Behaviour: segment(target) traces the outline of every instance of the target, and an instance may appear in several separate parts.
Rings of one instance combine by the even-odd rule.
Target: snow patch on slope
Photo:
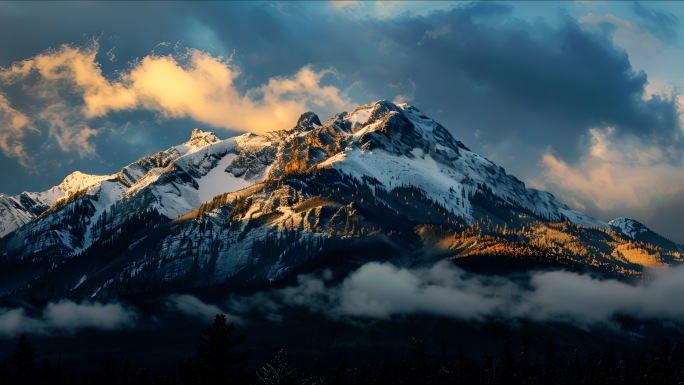
[[[0,237],[3,237],[27,223],[31,221],[35,216],[22,205],[19,196],[12,196],[8,197],[4,196],[0,198]]]
[[[154,168],[150,170],[142,177],[130,187],[126,193],[127,196],[131,196],[137,194],[141,190],[147,187],[151,184],[157,181],[164,172],[164,168],[158,167],[160,168]]]
[[[240,190],[254,184],[252,182],[242,178],[238,178],[225,171],[227,168],[238,155],[229,153],[221,159],[217,166],[204,176],[196,180],[199,186],[198,191],[200,201],[205,202],[209,201],[214,197],[223,193]]]
[[[249,133],[221,141],[213,142],[198,149],[188,150],[180,158],[176,159],[168,167],[152,169],[126,193],[130,196],[139,193],[143,190],[149,191],[157,198],[154,206],[162,214],[170,218],[175,218],[197,208],[201,203],[209,201],[214,197],[223,193],[237,191],[261,181],[266,174],[264,171],[254,178],[238,177],[225,171],[240,154],[260,151],[271,144],[270,138]],[[177,178],[173,177],[161,179],[165,174],[180,176]],[[191,176],[195,183],[189,182],[187,176]]]
[[[409,158],[404,156],[398,157],[381,150],[365,152],[358,148],[354,148],[336,155],[321,163],[321,166],[333,167],[339,171],[361,181],[365,175],[376,179],[388,190],[398,187],[410,185],[422,189],[430,199],[443,204],[457,214],[464,214],[467,218],[472,219],[470,202],[462,197],[472,190],[470,186],[458,182],[462,176],[450,169],[445,168],[417,148],[413,150],[414,158]]]
[[[352,129],[362,126],[366,124],[369,118],[372,111],[372,106],[364,106],[355,109],[349,114],[344,117],[344,120],[348,120],[351,124]]]
[[[92,233],[92,229],[95,223],[100,219],[104,212],[125,196],[126,187],[119,182],[107,181],[103,181],[94,193],[98,199],[91,201],[95,209],[95,213],[91,217],[85,231],[84,236],[83,247],[76,250],[77,253],[88,248],[92,245],[94,234]]]

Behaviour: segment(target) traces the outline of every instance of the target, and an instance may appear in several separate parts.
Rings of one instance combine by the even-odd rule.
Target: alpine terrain
[[[312,111],[302,115],[294,128],[261,135],[247,134],[223,140],[211,133],[194,129],[189,141],[123,166],[118,173],[104,176],[86,175],[77,171],[47,191],[0,198],[0,296],[30,295],[36,298],[104,298],[137,293],[225,285],[231,287],[268,284],[320,266],[342,269],[356,267],[369,260],[391,260],[395,265],[410,266],[449,257],[465,268],[494,272],[536,268],[557,267],[621,277],[639,276],[645,267],[676,264],[683,260],[683,247],[661,236],[634,220],[622,217],[606,223],[565,206],[549,193],[527,188],[525,184],[453,137],[449,131],[413,106],[380,101],[340,113],[323,124]]]

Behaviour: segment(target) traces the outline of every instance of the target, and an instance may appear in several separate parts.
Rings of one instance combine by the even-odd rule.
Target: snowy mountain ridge
[[[548,193],[530,188],[499,166],[470,150],[445,128],[411,105],[379,101],[337,114],[323,124],[314,112],[304,113],[293,128],[259,135],[249,133],[222,140],[212,133],[195,129],[187,142],[139,159],[110,176],[92,176],[75,172],[54,188],[42,193],[25,193],[18,197],[0,197],[1,252],[4,257],[49,266],[69,290],[86,295],[112,295],[142,285],[158,284],[200,285],[230,281],[269,282],[282,278],[303,264],[329,254],[368,253],[378,248],[407,262],[435,251],[454,258],[509,254],[519,259],[571,266],[591,266],[616,274],[637,274],[645,266],[677,263],[681,258],[682,248],[635,221],[622,218],[606,223],[569,208]],[[4,292],[27,286],[26,280],[10,276]],[[68,261],[82,267],[79,274],[59,267]],[[105,256],[111,261],[95,269],[89,265]]]
[[[126,211],[130,214],[139,209],[151,210],[171,220],[196,208],[202,203],[223,192],[241,189],[256,182],[265,175],[265,168],[255,169],[238,177],[224,170],[242,154],[260,150],[271,143],[253,135],[247,134],[221,141],[212,133],[195,129],[189,141],[151,156],[145,157],[123,168],[119,173],[110,176],[94,177],[77,172],[69,176],[63,184],[44,193],[35,194],[38,198],[59,196],[54,192],[66,190],[70,193],[54,201],[44,200],[52,205],[39,216],[40,221],[30,223],[26,229],[19,227],[19,237],[31,238],[21,231],[40,234],[25,251],[36,255],[55,246],[68,255],[78,254],[93,244],[93,227],[107,215],[107,211],[119,206],[131,207]],[[81,193],[83,197],[79,201],[85,208],[60,213],[64,207],[60,202],[74,195],[72,191]],[[80,218],[80,230],[72,228],[56,229],[56,224],[75,214]]]
[[[619,217],[607,223],[616,228],[620,229],[621,232],[633,239],[635,239],[638,235],[650,231],[647,227],[641,223],[631,218],[625,217]]]
[[[103,181],[114,179],[118,176],[129,183],[141,177],[140,173],[145,173],[149,171],[143,167],[135,167],[140,166],[139,161],[122,169],[119,175],[91,175],[76,171],[67,176],[61,183],[45,191],[39,192],[24,192],[15,196],[0,196],[0,238],[30,222],[47,209],[63,199],[67,199],[74,194],[92,187],[98,188]],[[178,154],[189,154],[195,152],[208,145],[220,141],[213,133],[194,129],[190,141],[175,147]],[[171,149],[166,151],[169,158],[174,158]]]
[[[79,171],[75,171],[64,179],[60,184],[42,192],[24,192],[15,196],[0,196],[0,238],[26,224],[37,217],[40,213],[61,200],[69,197],[79,191],[114,177],[113,175],[103,176],[85,174]]]
[[[351,114],[345,115],[342,119],[351,123],[354,141],[363,144],[349,148],[324,162],[321,166],[330,166],[346,174],[359,178],[371,176],[387,188],[403,184],[411,184],[423,188],[434,201],[443,201],[446,207],[458,214],[462,214],[471,222],[474,218],[469,202],[461,198],[474,190],[480,185],[486,186],[494,194],[510,204],[522,207],[552,220],[560,220],[564,218],[585,227],[595,226],[608,228],[608,224],[571,209],[559,202],[549,193],[527,188],[516,178],[507,174],[504,169],[485,158],[471,151],[461,143],[456,141],[444,127],[427,117],[419,110],[407,104],[393,106],[387,102],[377,102],[372,105],[355,109]],[[373,152],[367,145],[366,137],[386,129],[382,122],[372,118],[386,111],[389,115],[388,119],[399,114],[406,116],[409,122],[402,122],[406,126],[411,125],[417,137],[411,142],[421,145],[403,150],[401,161],[386,152]],[[412,128],[404,127],[407,131]]]
[[[347,139],[348,145],[344,150],[320,162],[319,167],[331,167],[356,178],[371,177],[387,188],[404,184],[420,185],[434,201],[441,200],[456,213],[464,215],[469,221],[473,220],[469,202],[461,197],[481,184],[506,201],[554,220],[565,218],[586,227],[592,226],[609,227],[606,223],[578,212],[557,201],[551,194],[532,189],[526,189],[524,184],[487,159],[469,151],[463,144],[454,140],[445,128],[426,116],[419,110],[407,104],[394,105],[384,100],[372,104],[357,107],[350,113],[339,114],[325,124],[336,128]],[[119,172],[118,177],[128,187],[123,196],[131,197],[157,181],[162,176],[178,168],[192,174],[196,181],[187,185],[174,184],[175,193],[165,189],[156,193],[163,214],[172,219],[196,208],[216,195],[244,188],[261,179],[251,173],[246,180],[233,174],[223,175],[221,171],[230,167],[241,147],[256,151],[275,146],[276,141],[283,139],[283,133],[274,133],[263,136],[247,134],[222,141],[212,133],[194,129],[188,141],[152,156],[146,157],[125,167]],[[87,175],[77,171],[67,177],[61,184],[41,193],[24,193],[42,207],[51,206],[59,200],[89,187],[97,187],[103,181],[111,179],[117,175],[99,176]],[[371,151],[379,140],[377,133],[386,137],[394,134],[387,132],[388,123],[396,125],[395,130],[401,130],[402,126],[410,126],[405,133],[412,141],[401,148],[397,147],[392,138],[385,138],[384,151]],[[22,218],[14,221],[2,219],[1,223],[6,224],[2,237],[36,217],[25,214],[29,209],[22,210],[22,204],[4,204],[19,209],[7,210],[5,216]],[[306,137],[312,130],[322,126],[317,116],[311,112],[303,114],[290,136]],[[408,118],[399,123],[391,122],[396,115]],[[15,202],[20,202],[19,197],[9,197]],[[232,167],[232,171],[242,172],[238,167]],[[170,198],[173,194],[182,199]]]

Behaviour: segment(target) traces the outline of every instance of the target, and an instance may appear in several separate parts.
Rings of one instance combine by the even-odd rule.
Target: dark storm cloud
[[[590,126],[616,126],[621,133],[632,134],[659,145],[671,144],[678,129],[678,116],[675,101],[657,97],[642,99],[648,75],[632,69],[627,53],[612,44],[609,30],[601,32],[584,30],[575,20],[565,19],[558,27],[541,22],[530,23],[512,18],[509,5],[477,3],[462,6],[447,12],[434,12],[426,16],[404,16],[388,19],[355,18],[343,13],[322,13],[297,4],[284,9],[265,4],[250,6],[237,17],[218,13],[195,15],[224,41],[224,46],[235,48],[236,58],[252,77],[261,81],[272,74],[274,59],[286,74],[309,63],[325,68],[335,67],[341,84],[359,83],[350,91],[354,101],[364,103],[374,99],[391,98],[402,95],[461,136],[480,130],[500,139],[509,139],[537,148],[551,146],[570,160],[575,160],[582,150],[582,137]],[[258,31],[249,20],[260,20]],[[467,127],[467,132],[455,130]],[[467,142],[471,137],[460,138]]]
[[[456,10],[448,14],[439,14],[429,20],[431,25],[450,24],[451,32],[439,38],[426,41],[416,53],[412,78],[417,85],[416,101],[428,105],[444,105],[456,119],[475,129],[479,129],[500,139],[517,138],[533,147],[551,146],[572,161],[582,152],[579,138],[592,126],[616,126],[621,133],[630,133],[650,142],[670,143],[678,130],[676,101],[654,98],[643,102],[642,97],[647,80],[646,74],[634,72],[625,52],[613,46],[608,36],[588,33],[570,19],[559,27],[505,21],[494,26],[477,22]],[[414,30],[428,30],[429,26],[416,26]]]
[[[633,12],[641,18],[645,22],[641,25],[655,36],[666,43],[672,44],[676,43],[678,36],[677,28],[678,29],[680,25],[679,18],[671,13],[664,11],[655,10],[644,5],[639,2],[635,2],[633,5]]]
[[[185,3],[177,2],[164,3],[104,2],[93,3],[89,2],[45,2],[26,4],[18,2],[1,2],[0,7],[0,45],[4,48],[0,54],[0,65],[5,67],[15,61],[30,57],[50,47],[56,48],[65,43],[84,44],[93,37],[102,36],[101,42],[104,49],[101,53],[104,70],[112,69],[106,54],[110,49],[124,66],[128,60],[145,55],[161,42],[168,42],[172,44],[183,38],[182,34],[185,16],[194,8]]]
[[[511,18],[510,6],[490,3],[466,4],[447,12],[433,12],[426,16],[407,15],[389,19],[355,18],[343,12],[324,11],[304,4],[235,3],[203,3],[199,5],[171,2],[134,5],[128,3],[82,4],[50,4],[32,9],[11,5],[5,6],[11,23],[0,27],[10,52],[22,52],[23,56],[1,57],[4,66],[46,48],[28,30],[40,25],[52,32],[54,46],[65,41],[77,41],[85,36],[101,34],[103,71],[113,65],[104,56],[112,48],[120,66],[124,66],[128,60],[145,55],[160,42],[200,45],[216,54],[234,53],[234,61],[244,69],[243,86],[248,87],[262,83],[271,77],[292,74],[305,65],[336,69],[338,86],[351,87],[350,95],[359,103],[402,95],[453,130],[466,128],[456,133],[467,143],[476,130],[504,140],[509,139],[538,148],[552,147],[571,161],[580,153],[581,137],[589,126],[612,125],[649,141],[671,142],[678,124],[675,101],[656,98],[643,101],[641,97],[647,82],[647,74],[634,72],[624,51],[612,45],[608,33],[587,32],[569,18],[557,27],[541,22],[531,23]],[[9,41],[10,31],[26,31],[21,38]],[[25,40],[33,51],[24,52],[16,42]]]

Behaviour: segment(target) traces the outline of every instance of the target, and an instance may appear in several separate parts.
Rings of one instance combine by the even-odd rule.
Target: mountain
[[[322,266],[342,269],[370,259],[391,259],[395,264],[411,265],[438,258],[451,258],[466,267],[494,271],[555,266],[622,276],[640,275],[645,266],[674,264],[682,261],[682,247],[660,236],[633,220],[619,219],[608,224],[565,206],[549,193],[527,188],[521,181],[454,138],[448,130],[413,106],[380,101],[338,114],[323,124],[314,112],[304,113],[293,128],[260,135],[248,134],[221,140],[212,133],[194,130],[189,141],[123,167],[116,175],[97,177],[74,173],[50,193],[26,194],[31,200],[14,197],[3,200],[2,224],[6,234],[1,240],[0,292],[5,295],[25,293],[41,297],[105,297],[151,291],[219,285],[258,285],[283,279],[298,272]]]
[[[624,234],[634,241],[653,244],[665,249],[672,249],[676,250],[681,247],[672,241],[653,231],[641,223],[631,218],[625,217],[621,217],[608,222],[611,227]]]
[[[66,199],[77,192],[87,188],[111,177],[112,176],[101,176],[89,175],[76,171],[65,178],[62,183],[53,187],[46,191],[37,193],[28,192],[24,192],[18,195],[7,197],[0,195],[0,238],[28,223],[40,214],[62,199]]]

